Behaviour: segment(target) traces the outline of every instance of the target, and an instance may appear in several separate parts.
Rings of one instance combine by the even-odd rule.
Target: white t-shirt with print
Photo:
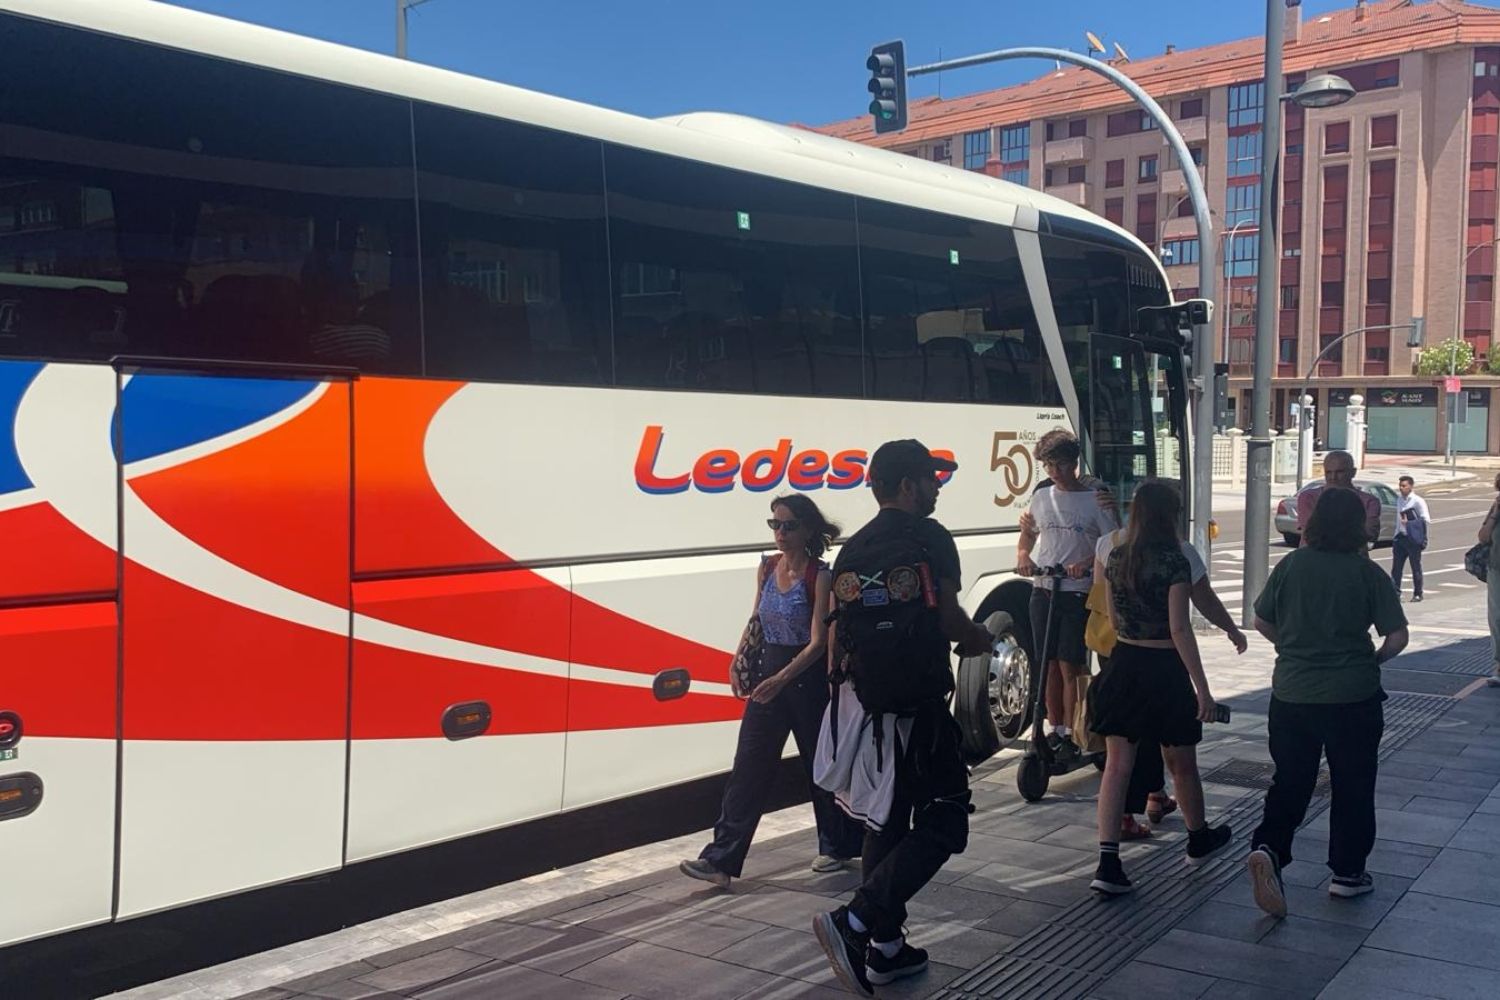
[[[1033,496],[1030,512],[1035,519],[1038,537],[1031,553],[1032,561],[1039,567],[1071,565],[1083,561],[1091,561],[1099,538],[1119,527],[1113,513],[1099,508],[1096,491],[1088,488],[1066,492],[1049,484],[1038,489]],[[1091,587],[1092,567],[1090,563],[1090,573],[1082,578],[1058,580],[1058,590],[1086,593]],[[1051,589],[1053,581],[1039,577],[1034,579],[1034,585]]]

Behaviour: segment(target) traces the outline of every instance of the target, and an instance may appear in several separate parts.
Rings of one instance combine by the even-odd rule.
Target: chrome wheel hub
[[[990,710],[997,728],[1002,729],[1025,713],[1029,694],[1030,672],[1029,656],[1018,644],[1013,635],[1006,635],[996,640],[989,665],[988,686]]]

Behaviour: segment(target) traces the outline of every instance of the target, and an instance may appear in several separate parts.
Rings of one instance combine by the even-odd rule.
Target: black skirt
[[[1175,649],[1143,647],[1118,642],[1105,667],[1088,688],[1090,729],[1100,735],[1125,737],[1133,743],[1145,739],[1167,746],[1195,746],[1202,738],[1202,723],[1197,720],[1197,698],[1185,666]]]

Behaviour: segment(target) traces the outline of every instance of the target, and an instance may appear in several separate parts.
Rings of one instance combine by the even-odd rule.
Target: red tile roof
[[[1385,0],[1368,4],[1362,18],[1355,7],[1303,19],[1299,41],[1286,45],[1283,66],[1287,74],[1319,70],[1401,55],[1408,52],[1464,45],[1500,44],[1500,10],[1457,0]],[[995,125],[1096,112],[1126,103],[1116,85],[1083,67],[1069,67],[1022,84],[950,99],[924,98],[909,103],[909,125],[903,132],[876,136],[869,116],[808,128],[824,134],[881,147],[908,146],[926,139],[947,137]],[[1155,97],[1194,93],[1234,83],[1259,80],[1263,74],[1264,40],[1259,36],[1116,65]]]

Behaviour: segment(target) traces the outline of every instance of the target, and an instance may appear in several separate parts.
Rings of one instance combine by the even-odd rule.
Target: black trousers
[[[830,794],[812,782],[812,767],[825,708],[830,700],[826,673],[815,663],[768,704],[747,700],[741,723],[732,773],[724,791],[720,817],[715,824],[713,840],[699,856],[734,878],[740,875],[789,735],[794,737],[809,784],[817,827],[820,853],[849,859],[859,855],[864,828],[840,810]],[[783,668],[802,647],[767,645],[765,649],[765,674]]]
[[[1422,596],[1423,590],[1422,548],[1411,543],[1406,534],[1402,533],[1394,537],[1392,548],[1392,567],[1391,574],[1393,583],[1398,593],[1401,591],[1403,570],[1405,563],[1410,560],[1413,583],[1413,596]]]
[[[871,931],[876,942],[900,939],[907,915],[906,904],[937,872],[951,855],[963,852],[967,844],[971,794],[968,787],[968,774],[960,752],[960,729],[945,705],[938,703],[919,712],[914,719],[910,743],[895,759],[896,773],[895,795],[889,819],[880,833],[865,832],[862,860],[862,883],[848,907]]]
[[[1270,749],[1275,766],[1272,786],[1267,793],[1262,821],[1252,835],[1252,845],[1273,849],[1282,866],[1291,862],[1293,834],[1304,818],[1315,787],[1321,757],[1327,753],[1332,787],[1331,824],[1328,865],[1336,875],[1351,876],[1362,873],[1376,837],[1375,794],[1379,744],[1383,729],[1383,691],[1364,701],[1344,704],[1294,704],[1272,697],[1268,722]]]
[[[1165,786],[1164,764],[1160,744],[1151,740],[1143,739],[1138,742],[1135,762],[1127,789],[1124,812],[1128,814],[1142,813],[1146,810],[1149,793],[1162,791]]]

